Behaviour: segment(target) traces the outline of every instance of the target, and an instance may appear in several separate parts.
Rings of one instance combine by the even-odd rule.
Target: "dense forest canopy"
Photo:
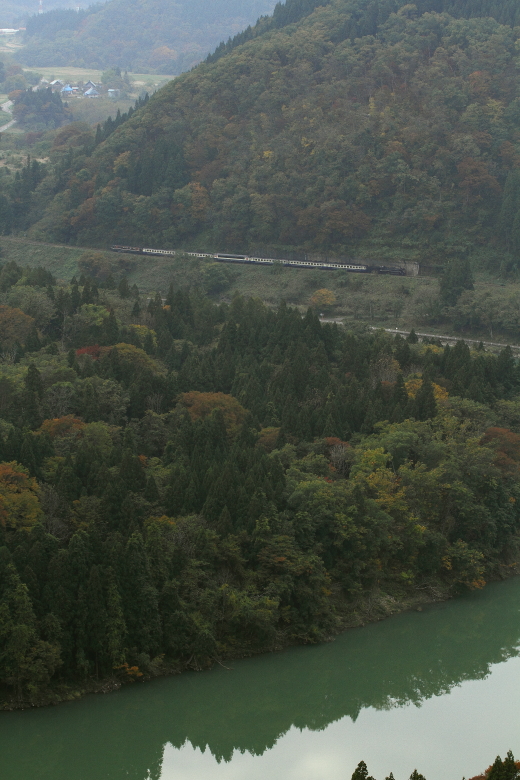
[[[147,106],[99,145],[75,150],[67,170],[41,193],[58,192],[32,235],[83,245],[117,243],[281,253],[294,250],[439,263],[469,257],[492,268],[516,269],[520,246],[520,181],[516,170],[520,160],[518,125],[520,98],[517,59],[518,28],[512,26],[511,3],[495,3],[495,15],[509,24],[490,18],[452,18],[438,2],[434,10],[422,12],[424,4],[398,6],[393,2],[360,3],[356,0],[336,0],[321,8],[294,0],[258,24],[268,29],[248,42],[234,46],[158,91]],[[475,5],[444,4],[451,10],[474,12]],[[42,215],[41,201],[29,222]]]
[[[283,305],[276,311],[236,295],[230,304],[216,305],[204,291],[170,287],[166,297],[143,298],[123,273],[91,276],[96,253],[86,253],[82,278],[59,285],[48,271],[5,263],[0,272],[0,689],[7,706],[68,696],[69,685],[112,676],[130,680],[171,668],[200,667],[227,656],[266,650],[291,642],[321,640],[363,613],[363,599],[371,592],[372,616],[423,590],[435,598],[484,585],[487,578],[506,575],[517,558],[520,522],[520,372],[509,347],[495,355],[468,348],[462,341],[452,348],[367,330],[348,331]]]
[[[276,310],[234,294],[218,305],[211,296],[232,284],[228,273],[215,263],[201,261],[197,286],[176,285],[148,297],[128,282],[124,256],[111,266],[100,252],[87,251],[79,260],[82,277],[59,282],[46,270],[4,262],[0,271],[0,696],[5,707],[68,698],[71,687],[105,679],[133,680],[169,669],[200,668],[220,659],[328,637],[346,624],[364,620],[368,594],[372,619],[423,593],[436,600],[509,574],[517,562],[520,534],[520,368],[509,347],[494,354],[459,343],[452,348],[355,326],[352,330],[319,322],[318,307],[332,300],[327,289],[316,290],[306,315],[282,303]],[[410,258],[446,265],[437,300],[439,310],[470,309],[478,261],[513,274],[520,251],[520,88],[517,65],[519,31],[507,3],[495,5],[496,18],[469,18],[476,4],[424,6],[379,2],[291,0],[203,64],[94,130],[81,122],[54,129],[46,158],[29,157],[14,171],[1,167],[0,230],[84,246],[124,244]],[[67,108],[49,94],[20,90],[13,97],[22,124],[46,110],[61,124]],[[36,144],[46,128],[27,133],[26,142]]]
[[[119,67],[136,72],[155,72],[165,74],[178,74],[190,68],[202,59],[222,41],[236,34],[263,15],[271,13],[275,4],[274,0],[213,0],[209,3],[202,0],[110,0],[106,3],[93,5],[77,13],[73,10],[57,10],[29,19],[26,26],[25,45],[19,54],[20,61],[32,67],[70,66],[98,68]]]

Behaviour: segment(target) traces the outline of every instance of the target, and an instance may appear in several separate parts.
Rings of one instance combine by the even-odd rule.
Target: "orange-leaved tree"
[[[39,430],[43,433],[47,433],[51,439],[62,437],[71,434],[78,434],[85,427],[86,423],[72,415],[67,415],[57,418],[44,420]]]
[[[178,399],[179,403],[187,409],[193,421],[203,419],[212,413],[215,409],[220,409],[222,412],[226,429],[230,433],[234,433],[244,421],[247,415],[247,411],[233,396],[220,393],[204,393],[194,391],[181,394]]]

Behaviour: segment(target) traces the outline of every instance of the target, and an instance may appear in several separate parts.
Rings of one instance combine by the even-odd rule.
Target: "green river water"
[[[476,774],[509,749],[520,756],[520,578],[487,586],[483,591],[346,632],[328,644],[295,648],[279,653],[228,663],[229,667],[159,679],[52,708],[0,714],[0,780],[348,780],[360,759],[366,760],[370,773],[381,780],[393,770],[396,780],[406,780],[416,766],[429,780],[459,780]]]

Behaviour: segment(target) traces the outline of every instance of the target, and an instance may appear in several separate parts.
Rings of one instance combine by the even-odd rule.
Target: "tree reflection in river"
[[[202,750],[209,749],[219,762],[231,760],[234,749],[260,755],[293,726],[317,731],[346,716],[355,721],[363,708],[388,709],[412,702],[418,706],[427,698],[444,694],[463,681],[485,678],[491,666],[518,654],[520,638],[520,577],[448,603],[431,607],[421,613],[405,613],[384,622],[346,632],[330,644],[291,649],[286,652],[230,663],[230,671],[219,666],[209,672],[192,673],[133,686],[106,696],[92,696],[80,702],[43,710],[0,714],[0,774],[10,780],[153,780],[160,778],[164,744],[170,743],[177,748],[188,742]]]

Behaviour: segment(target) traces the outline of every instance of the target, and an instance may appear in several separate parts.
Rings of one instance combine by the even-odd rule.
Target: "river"
[[[392,770],[396,780],[407,780],[415,767],[430,780],[459,780],[476,774],[509,749],[520,756],[520,578],[514,578],[449,602],[430,606],[419,612],[409,612],[363,628],[349,630],[327,644],[292,648],[283,652],[238,661],[203,672],[195,672],[128,686],[114,693],[92,696],[56,707],[0,714],[0,778],[9,780],[348,780],[359,760],[365,760],[376,780],[383,780]]]

